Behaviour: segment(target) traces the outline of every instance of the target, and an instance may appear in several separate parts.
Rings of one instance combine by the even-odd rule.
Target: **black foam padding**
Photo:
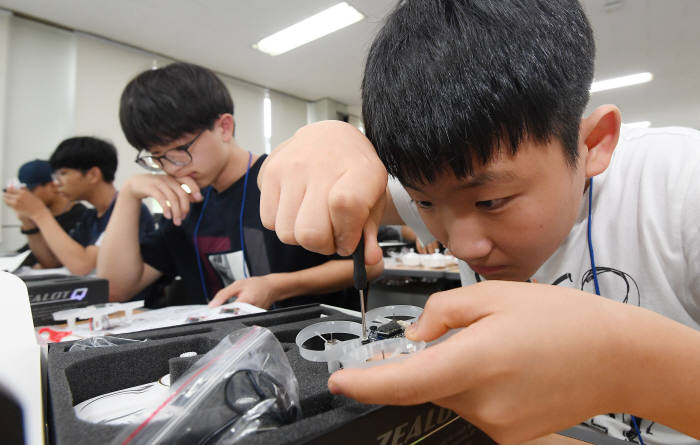
[[[74,413],[73,405],[101,394],[154,381],[171,372],[172,382],[200,357],[184,359],[178,356],[185,352],[194,351],[201,355],[214,348],[224,336],[235,330],[254,325],[266,326],[281,343],[297,379],[303,417],[298,421],[274,430],[245,437],[241,444],[291,444],[302,443],[379,408],[360,404],[344,397],[331,395],[327,388],[328,373],[327,364],[308,361],[301,357],[295,343],[296,334],[306,326],[322,321],[339,320],[358,320],[341,312],[315,305],[273,311],[266,313],[130,334],[123,337],[148,340],[142,342],[82,351],[68,352],[69,344],[62,343],[48,345],[48,380],[50,407],[50,440],[57,444],[82,444],[109,443],[121,431],[120,427],[91,424],[78,420]]]
[[[174,382],[190,368],[202,355],[198,355],[191,357],[177,357],[169,359],[168,363],[169,367],[170,381]]]

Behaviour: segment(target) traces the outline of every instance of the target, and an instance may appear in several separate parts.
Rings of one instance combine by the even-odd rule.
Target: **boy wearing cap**
[[[365,369],[343,369],[329,378],[329,390],[369,403],[414,404],[431,401],[454,410],[501,443],[518,443],[583,422],[618,438],[645,444],[696,444],[700,433],[700,184],[700,132],[679,128],[620,130],[620,111],[612,105],[601,106],[583,118],[593,74],[594,46],[591,28],[579,3],[573,0],[413,0],[399,3],[376,38],[368,55],[363,84],[363,113],[367,137],[342,122],[322,122],[305,127],[270,156],[261,170],[261,217],[266,227],[275,229],[282,240],[327,253],[352,251],[364,230],[368,265],[382,259],[374,237],[379,223],[410,223],[425,242],[435,236],[463,261],[460,267],[464,287],[432,295],[419,321],[405,333],[411,340],[433,341],[451,328],[465,328],[445,341],[399,362]]]
[[[120,194],[100,252],[98,275],[108,277],[115,285],[111,290],[112,298],[124,299],[161,276],[180,276],[185,291],[175,303],[219,305],[232,298],[264,308],[320,302],[347,307],[359,307],[359,297],[351,290],[344,290],[352,285],[352,261],[336,259],[283,244],[274,233],[262,227],[259,216],[259,191],[255,185],[260,166],[265,157],[254,154],[239,146],[234,136],[233,102],[223,82],[210,70],[192,64],[174,63],[163,68],[142,72],[129,83],[122,94],[120,113],[121,124],[128,141],[140,151],[136,161],[150,170],[166,173],[134,176],[126,182]],[[160,203],[168,220],[151,236],[139,243],[135,229],[137,202],[150,195]],[[376,276],[381,269],[373,268],[368,275]]]
[[[65,140],[59,144],[49,160],[59,192],[69,201],[85,201],[91,204],[93,208],[85,210],[75,225],[68,231],[64,230],[53,216],[50,209],[37,197],[29,193],[19,194],[14,197],[11,205],[21,219],[26,220],[34,226],[29,235],[33,252],[43,267],[57,267],[62,264],[74,275],[87,275],[95,269],[98,249],[101,236],[111,215],[117,191],[112,183],[117,166],[117,156],[115,147],[109,142],[93,137],[74,137]],[[142,204],[139,215],[139,231],[142,235],[154,229],[149,210]]]
[[[29,193],[39,199],[49,210],[59,225],[64,231],[69,232],[80,219],[86,208],[83,204],[71,201],[58,192],[57,186],[53,180],[52,175],[53,171],[48,161],[37,159],[24,164],[19,168],[18,175],[19,182],[25,187],[16,188],[10,187],[3,197],[7,205],[14,210],[14,206],[25,199],[24,195]],[[27,243],[17,251],[22,253],[28,249],[41,249],[42,246],[37,244],[39,230],[29,218],[18,215],[21,222],[21,232],[27,236]],[[33,253],[22,263],[30,267],[38,264],[42,267],[50,267],[50,264],[41,264]]]

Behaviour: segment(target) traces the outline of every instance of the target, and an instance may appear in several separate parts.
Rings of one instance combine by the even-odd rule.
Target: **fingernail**
[[[176,226],[180,226],[181,224],[181,219],[179,218],[175,218],[174,221],[174,223]]]
[[[418,330],[418,324],[420,320],[420,316],[417,320],[405,329],[405,334],[407,338],[412,339],[408,337],[414,337],[416,334]]]
[[[328,381],[328,388],[330,393],[335,394],[339,394],[340,392],[340,387],[335,381],[332,376],[330,377]]]
[[[195,199],[200,200],[204,199],[203,198],[202,194],[199,191],[194,194]]]

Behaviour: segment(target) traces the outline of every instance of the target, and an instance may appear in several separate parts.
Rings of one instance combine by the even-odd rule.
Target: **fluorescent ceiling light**
[[[649,121],[637,121],[639,122],[624,123],[624,125],[628,127],[641,128],[647,128],[651,126],[651,122]]]
[[[653,78],[653,74],[648,72],[641,73],[625,76],[611,79],[593,82],[590,89],[591,93],[629,86],[650,82]]]
[[[345,2],[341,2],[319,13],[305,19],[259,41],[253,47],[272,56],[279,55],[362,20],[365,16]]]

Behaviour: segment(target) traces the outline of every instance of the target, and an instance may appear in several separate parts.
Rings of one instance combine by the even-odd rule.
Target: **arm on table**
[[[284,273],[276,273],[239,280],[219,291],[211,302],[209,306],[217,306],[224,303],[230,298],[237,297],[236,301],[249,303],[262,308],[269,308],[274,302],[301,295],[308,295],[328,293],[353,286],[353,265],[352,260],[331,260],[320,265],[294,272]],[[381,263],[367,267],[367,275],[369,280],[376,278],[383,272],[383,263]]]
[[[32,219],[40,230],[42,236],[33,238],[31,246],[33,250],[36,248],[38,252],[45,252],[46,249],[50,250],[60,263],[68,269],[72,274],[79,275],[85,275],[91,272],[95,269],[97,258],[98,247],[93,245],[85,247],[70,237],[58,223],[48,209],[44,207],[44,209],[32,216]],[[43,266],[45,261],[49,264],[55,267],[47,257],[41,258],[37,256]]]

